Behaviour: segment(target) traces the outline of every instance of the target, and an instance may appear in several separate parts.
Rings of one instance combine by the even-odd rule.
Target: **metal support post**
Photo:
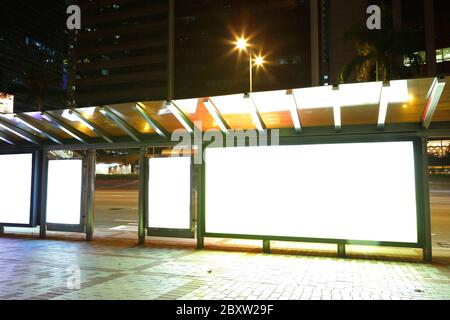
[[[95,191],[95,178],[96,156],[96,150],[88,150],[87,155],[87,159],[86,182],[86,224],[85,228],[86,236],[86,241],[90,241],[93,239],[94,229],[94,213]]]
[[[139,182],[139,206],[138,241],[140,245],[145,244],[146,232],[147,209],[148,195],[148,160],[146,156],[146,148],[141,148],[140,150],[139,167],[140,171]]]
[[[432,261],[432,240],[431,231],[430,208],[430,198],[429,187],[428,164],[427,139],[422,137],[421,146],[421,164],[422,178],[423,216],[423,258],[424,262],[431,263]]]
[[[345,243],[338,243],[337,245],[337,249],[338,257],[341,258],[346,258],[346,247]]]
[[[266,253],[270,253],[270,240],[263,240],[263,252]]]
[[[197,218],[196,220],[197,224],[197,236],[196,234],[197,240],[197,249],[204,249],[204,238],[205,228],[204,224],[205,212],[205,201],[204,197],[205,187],[205,164],[203,159],[201,164],[196,166],[196,183],[197,193],[196,191],[197,199],[197,203],[200,205],[197,205],[197,210],[196,214]]]
[[[39,209],[40,207],[39,224],[39,238],[43,239],[46,238],[47,227],[46,218],[46,212],[47,190],[48,168],[48,161],[47,152],[44,152],[41,157],[42,157],[42,161],[40,165],[41,166],[40,185],[40,204]]]

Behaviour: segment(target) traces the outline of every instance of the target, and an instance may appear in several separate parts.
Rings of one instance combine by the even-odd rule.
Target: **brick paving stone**
[[[286,299],[303,300],[335,299],[340,300],[362,299],[377,300],[404,299],[450,299],[450,268],[449,259],[441,259],[436,264],[424,264],[406,259],[397,258],[385,261],[371,259],[342,259],[327,257],[274,254],[269,255],[250,252],[216,251],[198,251],[184,247],[175,247],[137,246],[133,243],[118,240],[114,243],[96,241],[92,242],[24,239],[3,236],[0,240],[0,299],[29,299],[38,300],[55,299],[59,300],[68,299],[159,299],[164,300],[187,299],[193,300],[204,299],[231,300],[235,299],[266,300]],[[81,280],[80,289],[72,290],[67,287],[69,267],[79,267]]]

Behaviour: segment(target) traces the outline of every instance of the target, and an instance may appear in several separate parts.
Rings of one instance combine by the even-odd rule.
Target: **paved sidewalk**
[[[10,236],[0,239],[0,299],[213,299],[450,299],[450,268],[447,261],[429,265],[416,262],[384,261],[361,259],[340,259],[331,257],[273,254],[268,255],[256,252],[237,252],[210,250],[197,251],[187,246],[164,245],[139,247],[130,241],[96,241],[88,243],[83,241],[41,240]],[[80,267],[81,289],[67,289],[69,267]]]

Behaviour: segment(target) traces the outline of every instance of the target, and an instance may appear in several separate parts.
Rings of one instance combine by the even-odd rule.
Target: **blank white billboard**
[[[206,219],[206,232],[236,234],[375,241],[417,243],[417,218],[415,188],[414,157],[413,142],[401,142],[359,143],[261,147],[211,148],[206,150]]]
[[[79,225],[81,222],[81,203],[82,181],[82,160],[50,160],[48,164],[48,170],[46,216],[47,223],[52,224]]]
[[[153,158],[149,159],[149,177],[148,200],[148,227],[155,228],[182,229],[190,229],[190,194],[190,181],[191,169],[190,171],[191,159],[188,157],[169,157],[167,158]]]
[[[0,223],[7,224],[22,224],[26,225],[30,224],[31,210],[32,175],[32,154],[13,154],[9,155],[0,155]]]

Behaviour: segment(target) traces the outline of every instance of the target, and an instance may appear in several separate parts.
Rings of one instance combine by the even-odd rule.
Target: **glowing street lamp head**
[[[243,38],[239,38],[236,42],[236,48],[240,50],[245,50],[247,48],[248,44],[247,40]]]
[[[257,56],[255,59],[255,65],[258,66],[262,66],[264,63],[264,58],[261,56]]]

